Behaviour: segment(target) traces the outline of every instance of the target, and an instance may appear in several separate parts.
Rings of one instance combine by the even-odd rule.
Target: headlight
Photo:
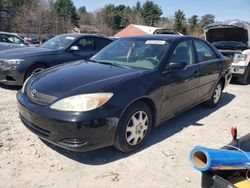
[[[30,75],[30,77],[26,79],[22,87],[21,92],[22,93],[24,93],[26,86],[26,85],[28,81],[31,77]]]
[[[234,57],[234,61],[245,61],[247,57],[247,54],[235,54]]]
[[[14,66],[18,65],[24,61],[25,60],[19,59],[10,59],[8,60],[1,60],[1,66],[6,67]]]
[[[95,93],[93,94],[86,94],[73,96],[65,98],[57,102],[50,106],[50,108],[62,111],[82,112],[89,111],[98,108],[107,102],[113,95],[113,93]]]

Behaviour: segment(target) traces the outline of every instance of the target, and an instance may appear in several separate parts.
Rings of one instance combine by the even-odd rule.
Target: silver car
[[[0,32],[0,51],[14,48],[27,47],[31,46],[30,45],[30,44],[23,39],[17,35],[12,33],[2,32]]]

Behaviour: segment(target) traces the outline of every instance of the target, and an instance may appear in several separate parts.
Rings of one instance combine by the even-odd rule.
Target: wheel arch
[[[29,65],[29,66],[25,71],[23,79],[23,83],[24,82],[26,77],[28,73],[28,71],[29,71],[34,67],[40,65],[45,66],[47,68],[51,67],[48,65],[48,63],[41,61],[37,61],[33,63]]]
[[[138,102],[142,102],[146,104],[150,109],[152,114],[152,119],[153,125],[152,123],[152,128],[155,127],[156,123],[156,109],[155,102],[151,99],[147,97],[141,97],[143,98],[138,98],[129,103],[125,108],[121,114],[121,118],[123,115],[130,106]]]

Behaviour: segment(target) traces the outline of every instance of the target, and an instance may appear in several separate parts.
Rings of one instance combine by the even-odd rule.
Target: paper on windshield
[[[68,36],[64,39],[71,40],[75,40],[75,37],[72,37]]]
[[[166,41],[162,40],[147,40],[145,44],[152,44],[159,45],[163,45],[167,42]]]

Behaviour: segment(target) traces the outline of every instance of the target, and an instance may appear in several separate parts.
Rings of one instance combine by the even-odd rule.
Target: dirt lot
[[[145,147],[139,151],[131,154],[123,154],[111,147],[95,151],[84,153],[79,153],[69,152],[50,145],[47,145],[25,128],[19,120],[15,96],[17,92],[16,88],[7,88],[0,84],[0,187],[109,187],[182,187],[189,188],[200,187],[200,173],[193,170],[188,161],[188,155],[191,149],[198,144],[211,147],[219,147],[231,141],[230,130],[231,126],[238,126],[240,136],[250,132],[250,101],[249,103],[250,86],[231,85],[225,90],[220,105],[215,109],[209,109],[201,105],[169,121],[154,131],[148,141]]]

